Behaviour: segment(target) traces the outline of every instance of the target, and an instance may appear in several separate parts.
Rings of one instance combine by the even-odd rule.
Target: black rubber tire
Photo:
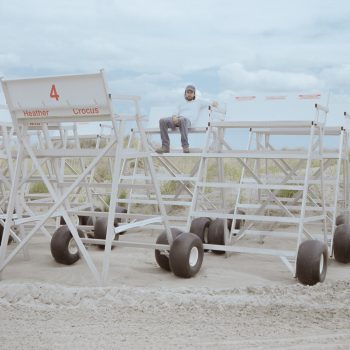
[[[204,252],[203,248],[203,244],[200,238],[196,234],[184,232],[177,236],[170,247],[169,258],[170,267],[174,274],[179,277],[188,278],[192,277],[196,275],[200,269],[203,261]]]
[[[296,276],[302,284],[311,286],[324,281],[326,274],[327,270],[328,256],[328,250],[327,245],[317,240],[307,240],[300,244],[298,251],[296,265]]]
[[[342,214],[337,216],[336,219],[336,226],[338,226],[344,224],[348,224],[350,223],[349,216],[344,213]]]
[[[193,219],[190,228],[190,232],[196,235],[200,238],[203,243],[208,243],[207,240],[208,238],[206,234],[205,236],[205,231],[209,229],[210,224],[212,220],[210,218],[204,217],[201,217]]]
[[[2,239],[4,227],[1,225],[0,226],[0,247],[1,245]],[[8,246],[12,241],[13,243],[13,239],[11,235],[10,235],[8,239],[8,244],[7,242]]]
[[[345,264],[350,262],[350,225],[348,224],[342,224],[338,226],[337,226],[334,234],[333,243],[333,247],[334,257],[336,261],[340,262]]]
[[[92,217],[87,217],[86,224],[88,226],[93,226],[93,221]]]
[[[108,218],[106,217],[99,217],[98,219],[97,217],[94,227],[94,238],[97,239],[101,239],[105,240],[106,239],[107,229]],[[103,250],[105,249],[105,245],[97,244],[99,245],[97,245],[99,249]],[[114,240],[118,240],[119,238],[119,234],[116,234]],[[118,224],[115,220],[114,225],[115,228],[116,226],[117,228]],[[116,247],[112,245],[111,249],[113,249]]]
[[[115,214],[116,213],[127,213],[127,209],[124,208],[119,206],[116,206]],[[84,225],[93,226],[93,224],[94,226],[92,217],[85,217],[86,219],[86,224]],[[121,219],[119,218],[115,218],[114,223],[114,227],[118,227],[118,224],[121,223]],[[97,212],[101,212],[101,209],[99,208],[95,208],[96,213]],[[121,235],[127,232],[125,231],[123,231],[119,233]]]
[[[169,260],[168,256],[163,254],[160,250],[155,249],[155,257],[156,261],[161,268],[167,271],[171,271]],[[166,231],[163,231],[158,237],[156,241],[156,244],[168,244],[168,240]],[[174,240],[178,235],[179,235],[183,232],[182,231],[176,228],[171,228],[172,235]]]
[[[116,206],[115,213],[121,213],[125,214],[127,213],[127,209],[125,208],[120,206]],[[121,219],[120,218],[116,218],[115,221],[115,227],[116,227],[121,223]],[[118,234],[122,235],[124,234],[128,231],[123,231]],[[117,226],[116,224],[117,222]]]
[[[78,216],[79,222],[78,224],[80,225],[85,225],[86,220],[84,219],[87,217],[82,216]],[[60,221],[60,225],[66,225],[66,223],[63,216],[62,218],[61,216]],[[73,222],[73,224],[77,224],[76,222]]]
[[[208,232],[208,244],[223,245],[225,244],[224,231],[224,220],[222,219],[214,219],[210,224]],[[212,250],[213,253],[219,255],[225,254],[225,251]]]
[[[0,245],[1,247],[2,237],[4,228],[1,224],[0,226]],[[8,239],[8,245],[14,241],[14,240],[11,235],[10,235]],[[2,212],[5,214],[8,212],[5,210]],[[16,209],[15,208],[13,212],[14,214],[16,213]]]
[[[94,226],[93,222],[93,218],[91,217],[86,217],[86,225],[89,226]],[[99,208],[95,207],[94,210],[96,212],[100,212],[103,211]]]
[[[85,225],[83,226],[87,225],[87,222],[89,217],[85,216],[79,216],[79,225]]]
[[[51,239],[50,247],[52,255],[56,262],[67,265],[70,265],[74,263],[81,257],[77,248],[77,252],[73,253],[69,251],[69,245],[71,240],[74,240],[72,235],[68,227],[69,226],[60,226],[54,233]],[[78,233],[81,238],[85,237],[83,232],[78,229]]]
[[[239,230],[244,223],[244,220],[240,219],[237,219],[235,223],[235,229],[238,230]],[[231,229],[232,224],[233,220],[231,219],[227,219],[227,224],[229,232]],[[237,210],[237,214],[242,215],[246,214],[245,213],[245,212],[239,209]],[[234,214],[234,210],[233,208],[230,212],[229,210],[229,214]]]

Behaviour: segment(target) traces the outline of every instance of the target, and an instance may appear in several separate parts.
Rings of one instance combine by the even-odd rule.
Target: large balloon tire
[[[94,227],[94,238],[96,239],[100,239],[105,240],[106,238],[107,232],[107,228],[108,218],[104,217],[99,217],[98,219],[97,217]],[[102,250],[106,249],[105,248],[105,244],[97,244],[98,248]],[[119,234],[116,234],[114,240],[118,240],[119,238]],[[119,223],[115,222],[114,223],[114,227],[116,227],[117,227]],[[112,245],[110,249],[114,249],[116,247]],[[116,223],[117,225],[117,226],[115,226]]]
[[[208,241],[208,231],[210,224],[212,220],[210,218],[206,217],[200,217],[193,220],[192,220],[190,228],[190,232],[196,235],[201,239],[203,243],[207,243]]]
[[[50,247],[52,255],[56,262],[67,265],[71,265],[81,258],[80,257],[79,251],[74,239],[68,227],[69,226],[60,226],[54,233],[51,239]],[[78,228],[78,233],[81,238],[85,237],[84,233]]]
[[[350,223],[349,216],[344,213],[342,214],[337,216],[336,219],[336,226],[338,226],[344,224],[348,224]]]
[[[208,231],[208,244],[221,245],[225,245],[224,219],[214,219],[210,224]],[[217,250],[212,250],[213,253],[219,255],[225,254],[225,251]]]
[[[185,278],[189,278],[195,276],[199,271],[201,267],[203,260],[204,252],[203,248],[203,244],[200,238],[196,234],[184,232],[177,236],[170,247],[169,258],[170,267],[174,274],[179,277]]]
[[[324,281],[326,274],[327,270],[328,254],[328,250],[327,245],[317,240],[307,240],[300,244],[298,251],[296,265],[296,276],[302,284],[311,286]]]
[[[117,206],[116,205],[115,213],[127,213],[127,209],[123,207]],[[93,222],[93,218],[91,217],[87,217],[86,221],[86,225],[90,226],[94,226]],[[119,218],[115,218],[114,221],[114,227],[118,227],[119,223],[121,223],[121,219]],[[94,211],[99,212],[103,211],[99,208],[95,208]],[[118,233],[121,235],[127,232],[125,231],[123,231]],[[97,218],[96,219],[97,221]]]
[[[155,249],[155,257],[156,261],[161,268],[167,271],[171,271],[168,255],[164,254],[165,253],[157,249]],[[168,240],[167,233],[168,232],[164,231],[157,237],[156,244],[169,244]],[[182,231],[176,228],[171,228],[172,235],[174,240],[178,235],[179,235],[183,232]]]
[[[76,225],[85,225],[86,220],[84,216],[73,215],[73,224]],[[60,225],[66,225],[66,223],[63,216],[61,216],[60,219]]]
[[[90,217],[86,217],[86,225],[89,226],[94,226],[93,219],[93,217],[89,216]],[[100,208],[96,207],[94,209],[95,212],[102,212],[102,210]],[[97,220],[97,217],[96,218]]]
[[[0,226],[0,246],[1,246],[3,234],[4,228],[1,224]],[[8,246],[13,240],[12,236],[10,235],[8,239],[8,244],[7,242]]]
[[[341,263],[345,264],[350,262],[350,225],[348,224],[342,224],[338,226],[337,226],[334,234],[333,241],[333,251],[335,260]]]
[[[115,213],[121,213],[125,214],[127,213],[127,209],[123,207],[119,206],[116,206]],[[117,226],[115,223],[115,227],[117,227],[121,222],[121,218],[116,218],[115,221],[116,224],[117,222]],[[126,231],[119,232],[120,235],[122,235],[126,233],[128,231]]]
[[[244,220],[240,219],[236,219],[235,224],[235,229],[238,230],[239,230],[244,223]],[[227,219],[227,223],[228,229],[230,232],[231,230],[233,219]],[[242,215],[246,214],[245,213],[245,212],[239,209],[237,210],[237,214]],[[230,212],[229,210],[229,214],[234,214],[234,210],[233,208]]]

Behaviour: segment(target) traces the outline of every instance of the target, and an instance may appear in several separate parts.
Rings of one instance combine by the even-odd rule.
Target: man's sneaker
[[[170,150],[168,150],[170,149],[163,146],[159,148],[158,148],[155,150],[156,152],[161,154],[164,153],[169,153]]]
[[[188,147],[184,147],[183,149],[183,153],[190,153],[190,151]]]

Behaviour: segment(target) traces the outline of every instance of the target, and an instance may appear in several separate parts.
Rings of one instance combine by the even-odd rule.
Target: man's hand
[[[219,103],[216,101],[212,101],[211,106],[215,108],[218,107]]]
[[[172,117],[172,121],[173,123],[176,127],[179,126],[179,117],[177,115],[173,115]]]

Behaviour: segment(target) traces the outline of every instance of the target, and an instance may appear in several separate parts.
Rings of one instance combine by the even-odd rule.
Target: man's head
[[[195,94],[196,90],[195,86],[191,85],[187,85],[189,86],[186,86],[185,91],[185,98],[188,102],[189,101],[195,100]]]

